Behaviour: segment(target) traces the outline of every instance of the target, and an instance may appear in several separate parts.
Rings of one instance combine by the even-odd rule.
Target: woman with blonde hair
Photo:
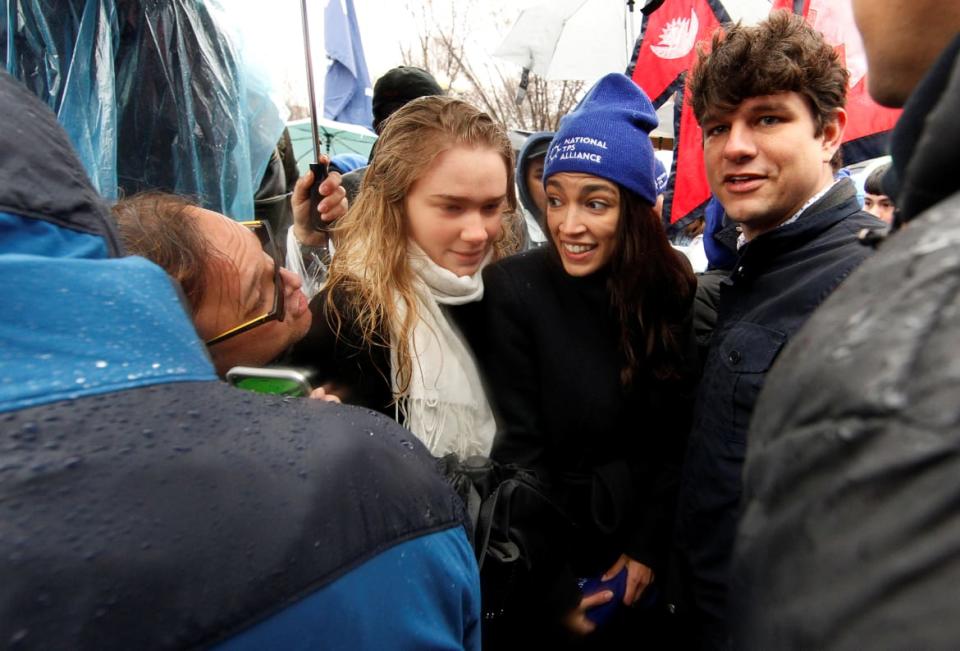
[[[489,453],[496,427],[473,356],[448,307],[477,302],[483,297],[482,267],[512,249],[504,226],[517,206],[512,182],[513,152],[504,128],[466,102],[446,97],[424,97],[407,104],[387,120],[356,203],[334,228],[338,248],[324,290],[310,303],[314,318],[311,332],[292,350],[291,363],[316,369],[323,388],[346,402],[370,407],[394,417],[420,438],[435,456],[453,452],[463,457]]]

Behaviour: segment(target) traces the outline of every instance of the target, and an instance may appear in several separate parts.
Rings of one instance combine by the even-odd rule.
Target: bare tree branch
[[[473,0],[455,3],[447,16],[430,0],[414,7],[408,1],[405,6],[415,16],[418,27],[418,45],[401,51],[404,65],[415,65],[429,70],[450,93],[472,102],[509,128],[531,131],[544,130],[556,130],[561,117],[571,110],[582,93],[584,85],[581,81],[548,81],[535,75],[530,75],[526,98],[519,107],[515,101],[520,79],[520,72],[510,65],[485,60],[477,61],[468,53],[466,36],[469,32],[470,19],[484,3]],[[493,18],[504,26],[509,22],[503,15],[494,14]]]

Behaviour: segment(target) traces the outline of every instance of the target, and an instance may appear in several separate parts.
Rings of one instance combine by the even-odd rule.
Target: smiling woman
[[[436,456],[455,451],[461,458],[489,453],[496,427],[473,356],[447,307],[475,302],[483,296],[482,267],[512,249],[505,226],[516,206],[512,176],[512,150],[504,129],[484,113],[463,101],[437,96],[414,100],[392,115],[386,123],[356,203],[335,228],[338,245],[325,289],[310,302],[314,318],[310,333],[293,349],[292,362],[316,368],[326,391],[337,395],[345,402],[371,407],[396,418],[418,436]]]
[[[484,273],[487,291],[481,305],[481,325],[470,331],[500,419],[500,431],[490,457],[534,471],[575,524],[561,540],[550,541],[550,550],[526,550],[534,562],[534,580],[515,592],[511,611],[486,627],[484,635],[491,648],[565,648],[574,634],[576,648],[633,648],[642,642],[654,649],[671,646],[657,639],[648,611],[623,607],[642,601],[657,607],[655,591],[648,586],[663,572],[678,468],[690,411],[694,362],[690,320],[695,280],[686,260],[669,246],[657,211],[653,149],[648,134],[658,124],[650,100],[623,74],[601,78],[577,109],[564,118],[546,156],[544,172],[550,245],[491,265]]]

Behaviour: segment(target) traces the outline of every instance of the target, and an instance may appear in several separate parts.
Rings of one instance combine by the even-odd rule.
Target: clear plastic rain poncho
[[[96,188],[107,198],[146,189],[161,189],[195,197],[204,206],[240,219],[253,216],[254,193],[284,124],[278,108],[271,99],[266,79],[245,59],[240,29],[216,0],[2,0],[6,20],[0,24],[0,64],[57,112]]]

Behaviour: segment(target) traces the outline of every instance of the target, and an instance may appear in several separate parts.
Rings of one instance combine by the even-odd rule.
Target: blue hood
[[[3,278],[4,311],[0,312],[0,412],[67,399],[159,383],[216,379],[214,370],[181,300],[181,294],[163,270],[142,258],[122,258],[122,245],[108,208],[91,185],[67,137],[50,110],[5,72],[0,71],[0,115],[4,115],[4,128],[0,130],[0,274]]]

